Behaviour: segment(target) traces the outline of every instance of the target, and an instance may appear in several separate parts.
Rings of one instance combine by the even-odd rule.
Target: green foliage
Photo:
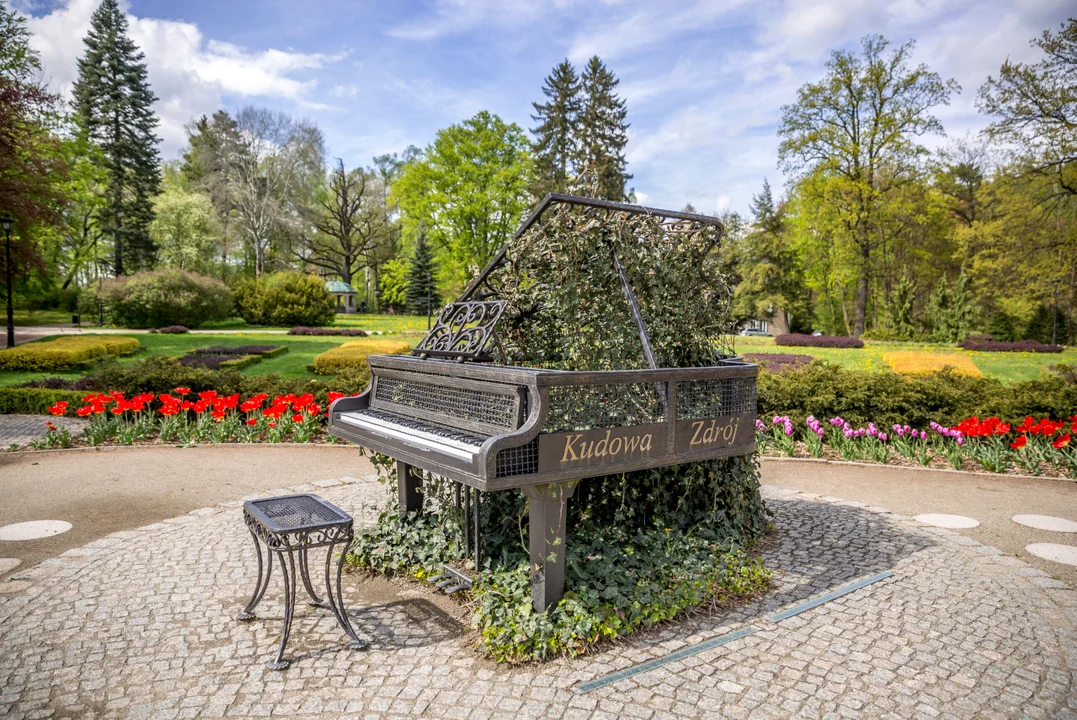
[[[153,206],[155,217],[150,226],[150,232],[157,246],[160,258],[167,265],[178,269],[205,273],[213,269],[221,232],[212,199],[202,192],[192,192],[180,186],[177,181],[166,182],[164,190],[154,201]]]
[[[383,309],[391,308],[398,312],[402,311],[406,305],[406,295],[410,264],[405,258],[395,258],[385,263],[379,276],[380,294],[380,302]]]
[[[686,611],[748,597],[768,587],[770,573],[755,559],[748,559],[740,549],[744,539],[762,535],[765,515],[759,498],[756,463],[752,458],[735,458],[681,467],[670,477],[658,470],[583,481],[569,510],[566,570],[567,592],[562,602],[543,615],[532,610],[525,536],[515,519],[523,520],[525,500],[517,490],[485,495],[482,511],[484,567],[476,576],[473,626],[481,633],[484,652],[497,661],[521,662],[582,653],[592,645],[667,621]],[[442,511],[403,515],[391,504],[375,525],[360,532],[350,558],[357,566],[376,572],[403,575],[424,580],[439,574],[444,563],[458,559],[456,547],[460,531],[449,500],[450,484],[428,479],[423,484],[428,507]]]
[[[18,346],[0,351],[0,370],[67,370],[88,364],[110,356],[119,356],[132,354],[141,347],[137,338],[111,335],[79,335],[62,337],[51,340],[26,343]]]
[[[43,415],[47,413],[49,407],[60,401],[68,402],[72,406],[79,404],[86,393],[81,391],[60,390],[31,388],[0,387],[0,414],[28,414]]]
[[[898,423],[922,427],[933,421],[951,425],[971,416],[987,417],[1022,418],[1031,415],[1037,417],[1070,417],[1077,406],[1077,387],[1058,377],[1012,383],[984,377],[973,377],[947,371],[929,374],[905,375],[850,370],[818,360],[808,367],[779,373],[761,373],[759,380],[759,417],[788,416],[801,425],[809,414],[819,418],[839,416],[854,424],[873,422],[883,427]]]
[[[1051,307],[1045,304],[1040,304],[1022,334],[1022,339],[1031,339],[1046,344],[1054,344],[1053,335],[1057,336],[1057,344],[1064,344],[1070,340],[1069,324],[1064,313],[1060,311],[1056,313]]]
[[[408,271],[406,291],[406,306],[409,313],[416,315],[425,315],[429,312],[436,314],[440,307],[440,299],[435,279],[436,270],[432,247],[427,241],[424,233],[420,233]]]
[[[335,348],[325,351],[314,358],[313,371],[318,374],[328,375],[351,371],[366,372],[367,368],[366,358],[370,355],[397,354],[406,354],[412,349],[408,342],[370,338],[363,339],[347,342]]]
[[[939,281],[938,287],[927,306],[927,319],[933,331],[934,339],[939,342],[950,343],[960,342],[967,336],[971,328],[974,309],[969,286],[969,276],[963,267],[957,279],[951,285],[944,276]]]
[[[1001,309],[996,309],[988,316],[987,331],[996,341],[1011,342],[1018,340],[1013,318]]]
[[[236,306],[244,320],[250,324],[294,326],[319,326],[332,325],[335,320],[335,300],[326,288],[323,280],[314,276],[297,273],[276,273],[264,278],[250,279],[238,283],[235,290]]]
[[[580,95],[580,80],[572,64],[566,59],[557,65],[544,82],[542,92],[548,100],[544,103],[532,103],[535,113],[532,117],[539,125],[531,131],[535,138],[532,146],[535,159],[535,179],[533,189],[533,197],[540,198],[551,192],[566,192],[574,171],[573,162],[576,157],[579,131],[579,114],[582,102]]]
[[[911,66],[914,43],[910,41],[888,53],[890,43],[879,35],[864,36],[859,54],[843,50],[833,51],[827,64],[827,74],[820,82],[808,83],[799,88],[796,103],[783,107],[779,154],[782,168],[802,181],[801,192],[809,196],[815,220],[811,240],[843,253],[847,271],[856,276],[856,290],[851,333],[860,336],[866,329],[869,287],[881,232],[900,214],[907,226],[910,214],[901,208],[909,199],[903,190],[923,173],[923,159],[929,152],[918,138],[943,131],[940,121],[931,113],[936,106],[948,104],[951,93],[959,89],[954,81],[945,82],[925,65]],[[825,282],[829,285],[834,281],[828,274]]]
[[[118,278],[105,282],[102,287],[102,297],[109,317],[114,324],[125,327],[143,328],[179,325],[196,328],[208,321],[225,319],[231,315],[234,306],[232,293],[226,285],[215,279],[176,269],[139,273],[128,277]]]
[[[901,279],[898,285],[891,294],[890,301],[886,308],[888,324],[888,330],[892,339],[908,340],[912,338],[916,331],[912,317],[913,285],[907,272]]]
[[[805,314],[808,293],[786,219],[784,204],[776,205],[768,182],[764,181],[763,190],[752,199],[753,227],[738,243],[738,271],[741,276],[734,295],[734,310],[739,318],[772,319],[777,334],[790,332],[792,316]]]
[[[114,245],[113,270],[117,277],[131,271],[151,268],[156,258],[156,249],[149,233],[149,226],[153,219],[152,198],[159,193],[160,175],[156,131],[158,120],[151,106],[156,99],[149,86],[144,55],[128,37],[127,17],[116,0],[103,0],[92,16],[90,30],[84,39],[85,55],[78,60],[79,76],[73,88],[74,105],[80,130],[101,150],[108,179],[108,188],[99,220],[104,233]]]
[[[590,58],[580,78],[580,86],[582,94],[578,118],[579,127],[574,160],[578,173],[594,179],[595,185],[590,193],[595,197],[616,201],[627,200],[626,184],[633,176],[626,171],[627,163],[624,150],[628,139],[627,109],[625,101],[614,93],[619,81],[597,55]]]
[[[426,148],[418,159],[406,165],[392,188],[390,200],[399,206],[404,215],[405,227],[415,234],[420,226],[425,227],[430,239],[445,255],[460,284],[470,275],[472,267],[485,265],[509,238],[528,209],[532,167],[528,143],[521,129],[515,124],[507,124],[496,115],[484,111],[461,123],[439,131],[433,144]]]

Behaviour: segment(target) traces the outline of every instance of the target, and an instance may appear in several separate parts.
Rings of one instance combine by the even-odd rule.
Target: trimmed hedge
[[[256,345],[247,345],[235,347],[214,346],[192,350],[187,355],[206,356],[229,355],[234,356],[255,355],[265,358],[277,357],[288,351],[288,346]]]
[[[775,344],[782,346],[818,347],[825,348],[863,348],[864,344],[861,338],[840,336],[815,336],[807,334],[780,334],[775,337]]]
[[[299,273],[275,273],[266,277],[242,281],[235,287],[235,300],[237,308],[244,320],[251,324],[266,325],[331,325],[335,318],[336,302],[325,286],[324,279]]]
[[[760,417],[788,416],[796,423],[803,423],[808,415],[819,417],[841,416],[853,424],[875,423],[883,427],[895,423],[924,426],[933,420],[946,425],[953,425],[970,416],[1011,418],[1036,417],[1068,418],[1077,412],[1077,386],[1060,377],[1010,383],[991,378],[966,376],[947,370],[934,373],[907,376],[886,372],[853,371],[824,361],[817,361],[804,368],[780,373],[761,373],[758,382],[758,412]]]
[[[180,364],[187,367],[204,367],[210,369],[230,369],[238,370],[259,363],[264,358],[259,355],[187,355],[179,359]]]
[[[162,334],[185,334],[189,333],[189,329],[182,325],[172,325],[163,327],[153,331]]]
[[[26,343],[17,347],[0,351],[0,370],[28,370],[32,371],[72,369],[111,356],[120,356],[132,354],[141,347],[137,338],[124,336],[79,336],[61,337],[51,340]]]
[[[985,352],[1025,352],[1048,353],[1060,353],[1064,350],[1061,345],[1044,344],[1032,339],[1028,339],[1016,342],[1009,342],[989,340],[981,340],[970,337],[959,344],[965,350]]]
[[[39,388],[7,387],[0,387],[0,414],[46,414],[49,407],[60,401],[65,401],[74,406],[82,403],[82,399],[87,393],[83,391],[63,390]]]
[[[289,335],[311,336],[344,336],[365,337],[369,334],[361,329],[357,329],[314,327],[297,326],[291,328],[288,332]]]
[[[368,355],[403,354],[410,352],[411,346],[407,342],[369,339],[348,342],[324,352],[315,357],[313,365],[313,371],[318,374],[326,375],[335,374],[350,370],[363,370],[367,368],[366,359]]]

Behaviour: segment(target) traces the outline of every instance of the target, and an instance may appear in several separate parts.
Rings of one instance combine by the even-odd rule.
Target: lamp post
[[[0,218],[0,225],[3,229],[5,234],[5,240],[6,260],[5,264],[6,270],[7,304],[7,347],[12,349],[15,345],[14,325],[13,312],[13,288],[11,251],[10,242],[10,234],[14,224],[14,219],[8,215],[5,215]]]

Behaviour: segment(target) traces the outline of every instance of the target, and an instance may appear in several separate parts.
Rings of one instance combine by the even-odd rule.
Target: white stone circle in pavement
[[[1011,518],[1015,523],[1036,529],[1048,531],[1068,533],[1077,533],[1077,522],[1058,517],[1041,515],[1027,514],[1019,514]]]
[[[967,529],[976,527],[980,525],[979,521],[973,518],[965,516],[949,514],[938,514],[928,513],[913,516],[913,519],[930,526],[951,529]]]
[[[1026,551],[1039,558],[1054,562],[1068,565],[1077,566],[1077,546],[1073,546],[1053,543],[1034,543],[1025,547]]]
[[[12,524],[0,527],[0,541],[24,541],[45,538],[66,532],[72,528],[71,524],[65,521],[53,520],[39,520]]]

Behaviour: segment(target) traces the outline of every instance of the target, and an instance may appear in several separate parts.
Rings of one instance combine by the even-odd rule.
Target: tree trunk
[[[861,256],[860,269],[857,285],[857,293],[855,311],[855,325],[853,334],[858,337],[864,333],[866,321],[868,293],[869,289],[870,261],[870,245],[865,231],[861,231],[860,252]]]

